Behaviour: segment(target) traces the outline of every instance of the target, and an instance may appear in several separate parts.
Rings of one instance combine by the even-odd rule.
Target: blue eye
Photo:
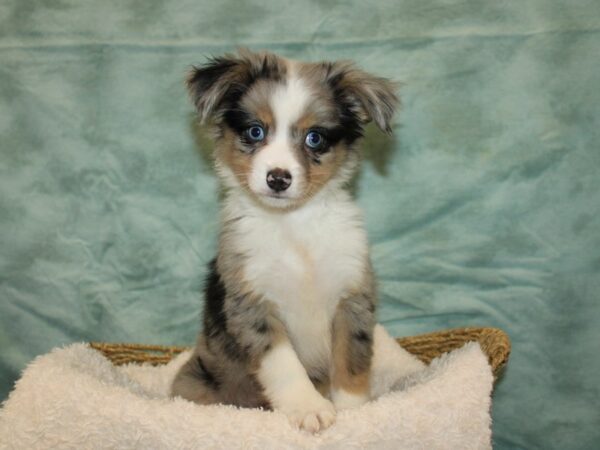
[[[265,134],[264,129],[260,126],[257,125],[249,127],[246,131],[246,134],[251,141],[258,142],[264,140],[265,136]]]
[[[306,134],[305,143],[309,148],[313,150],[317,150],[321,149],[324,145],[325,141],[322,135],[319,133],[315,131],[310,131],[307,135]]]

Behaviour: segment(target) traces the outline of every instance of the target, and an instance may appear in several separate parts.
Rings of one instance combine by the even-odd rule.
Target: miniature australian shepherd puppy
[[[375,318],[376,296],[367,240],[360,211],[345,188],[358,163],[357,142],[362,137],[364,125],[372,120],[384,131],[391,132],[391,120],[398,101],[393,82],[366,73],[347,62],[303,63],[270,54],[241,50],[236,54],[215,58],[191,71],[187,84],[201,120],[209,120],[214,127],[216,169],[225,189],[217,256],[211,263],[205,289],[204,325],[191,358],[178,372],[171,393],[201,404],[223,403],[247,407],[273,408],[286,414],[294,425],[314,433],[334,423],[336,410],[358,406],[368,401]]]

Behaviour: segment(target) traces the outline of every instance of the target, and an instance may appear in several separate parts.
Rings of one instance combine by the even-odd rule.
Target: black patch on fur
[[[242,135],[246,129],[250,128],[252,121],[252,117],[244,110],[237,107],[233,107],[226,110],[223,115],[223,120],[227,126],[239,134]]]
[[[194,104],[198,105],[200,98],[222,77],[229,71],[236,66],[237,62],[236,61],[226,57],[213,57],[206,63],[200,67],[194,66],[193,69],[193,74],[188,80],[188,84]]]
[[[209,387],[215,390],[219,390],[221,383],[215,376],[214,374],[207,369],[202,360],[201,357],[196,357],[197,368],[196,366],[198,377]]]
[[[209,263],[209,273],[207,277],[205,289],[204,326],[204,333],[208,341],[217,341],[221,343],[221,347],[224,352],[230,359],[235,360],[244,359],[245,354],[238,344],[235,339],[227,330],[227,317],[224,310],[224,305],[226,293],[226,289],[216,268],[216,258]]]
[[[253,324],[253,327],[256,332],[260,334],[265,334],[269,331],[269,327],[266,321],[262,319],[262,321]]]
[[[332,130],[328,139],[331,145],[334,145],[342,139],[349,146],[364,135],[363,124],[356,113],[354,112],[357,106],[351,102],[350,97],[343,87],[341,82],[346,72],[340,72],[332,76],[330,74],[333,68],[333,63],[324,63],[327,73],[326,79],[329,87],[331,89],[338,112],[339,126]]]
[[[372,338],[370,334],[363,330],[355,331],[352,335],[353,339],[361,343],[367,343],[371,344]]]
[[[310,375],[309,377],[312,384],[316,386],[317,385],[323,383],[324,379],[325,378],[319,375]]]
[[[226,331],[226,317],[224,311],[224,303],[226,292],[225,287],[217,271],[215,258],[209,264],[209,273],[206,280],[205,289],[205,307],[204,322],[205,330],[212,334],[216,332]]]

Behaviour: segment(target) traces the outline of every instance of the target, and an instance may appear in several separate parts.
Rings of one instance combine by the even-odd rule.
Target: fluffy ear
[[[243,78],[243,63],[240,59],[233,55],[228,54],[221,57],[212,58],[206,63],[201,66],[194,66],[190,72],[187,78],[186,84],[192,100],[198,111],[199,117],[202,122],[213,115],[222,103],[226,95],[238,79]]]
[[[187,77],[187,86],[193,101],[197,109],[201,121],[211,118],[217,118],[224,107],[231,106],[238,100],[249,86],[258,78],[274,78],[281,77],[285,71],[285,67],[282,61],[274,54],[265,52],[256,53],[246,49],[239,49],[237,55],[231,54],[226,54],[220,57],[211,58],[208,62],[200,66],[194,66]]]
[[[342,102],[361,123],[369,123],[372,119],[383,132],[391,133],[391,121],[395,111],[399,105],[399,100],[396,94],[398,84],[387,79],[371,75],[357,68],[351,62],[337,62],[329,65],[327,80],[333,90],[337,100]]]

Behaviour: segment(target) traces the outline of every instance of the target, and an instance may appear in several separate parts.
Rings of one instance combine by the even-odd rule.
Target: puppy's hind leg
[[[373,351],[373,333],[375,322],[374,310],[375,312],[374,295],[370,292],[357,293],[341,301],[338,306],[333,322],[333,348],[332,401],[338,410],[360,406],[369,400],[370,384],[370,374]]]
[[[189,360],[180,369],[175,378],[171,388],[171,396],[175,397],[178,396],[191,401],[201,404],[209,404],[218,403],[219,399],[217,393],[220,383],[213,373],[208,370],[200,355],[196,350]]]

